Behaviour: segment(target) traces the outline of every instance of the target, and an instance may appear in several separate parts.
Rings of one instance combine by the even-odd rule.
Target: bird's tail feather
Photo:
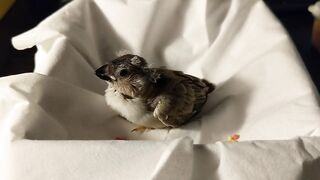
[[[215,85],[204,79],[202,79],[202,82],[206,84],[207,88],[208,88],[207,93],[211,93],[215,88]]]

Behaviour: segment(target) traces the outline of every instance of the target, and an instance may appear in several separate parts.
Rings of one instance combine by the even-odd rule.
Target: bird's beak
[[[109,76],[108,69],[108,64],[107,64],[105,65],[104,65],[96,70],[95,73],[99,78],[107,81],[111,81],[113,79]]]

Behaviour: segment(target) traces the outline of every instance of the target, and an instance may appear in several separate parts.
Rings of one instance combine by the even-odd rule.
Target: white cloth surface
[[[33,73],[0,78],[0,144],[0,178],[5,180],[62,179],[204,179],[320,179],[320,112],[318,95],[289,37],[280,24],[260,0],[198,0],[91,0],[75,0],[43,21],[36,27],[14,38],[13,45],[18,49],[25,49],[36,45],[38,50],[35,56],[36,67]],[[105,105],[103,94],[107,85],[93,74],[95,69],[116,57],[117,51],[126,49],[143,57],[153,66],[165,66],[171,69],[179,70],[208,80],[217,86],[197,120],[180,128],[169,130],[164,129],[147,131],[141,134],[129,132],[136,126],[120,118]],[[227,137],[235,133],[240,134],[240,142],[235,143],[226,142]],[[128,140],[118,142],[115,138],[123,138]]]

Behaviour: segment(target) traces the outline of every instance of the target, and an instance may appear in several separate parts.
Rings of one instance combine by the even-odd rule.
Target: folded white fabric
[[[197,1],[171,0],[78,0],[72,2],[42,22],[36,27],[14,38],[13,45],[18,49],[24,49],[37,45],[35,73],[23,74],[0,79],[0,130],[1,136],[0,177],[7,180],[34,179],[240,179],[320,179],[320,174],[317,170],[320,166],[320,110],[317,95],[300,59],[287,34],[262,1],[256,0]],[[148,131],[141,134],[129,132],[136,126],[120,118],[105,105],[103,94],[106,85],[93,74],[95,69],[116,57],[116,53],[124,48],[143,57],[153,66],[164,66],[204,78],[217,85],[216,91],[211,94],[204,109],[196,121],[177,129]],[[240,141],[246,142],[231,143],[225,141],[230,134],[240,133]],[[116,141],[117,138],[128,139],[125,141]]]

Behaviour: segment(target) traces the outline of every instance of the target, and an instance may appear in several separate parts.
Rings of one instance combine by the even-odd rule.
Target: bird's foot
[[[139,126],[131,130],[131,132],[137,132],[142,133],[146,131],[147,130],[155,129],[153,128],[141,126]]]

